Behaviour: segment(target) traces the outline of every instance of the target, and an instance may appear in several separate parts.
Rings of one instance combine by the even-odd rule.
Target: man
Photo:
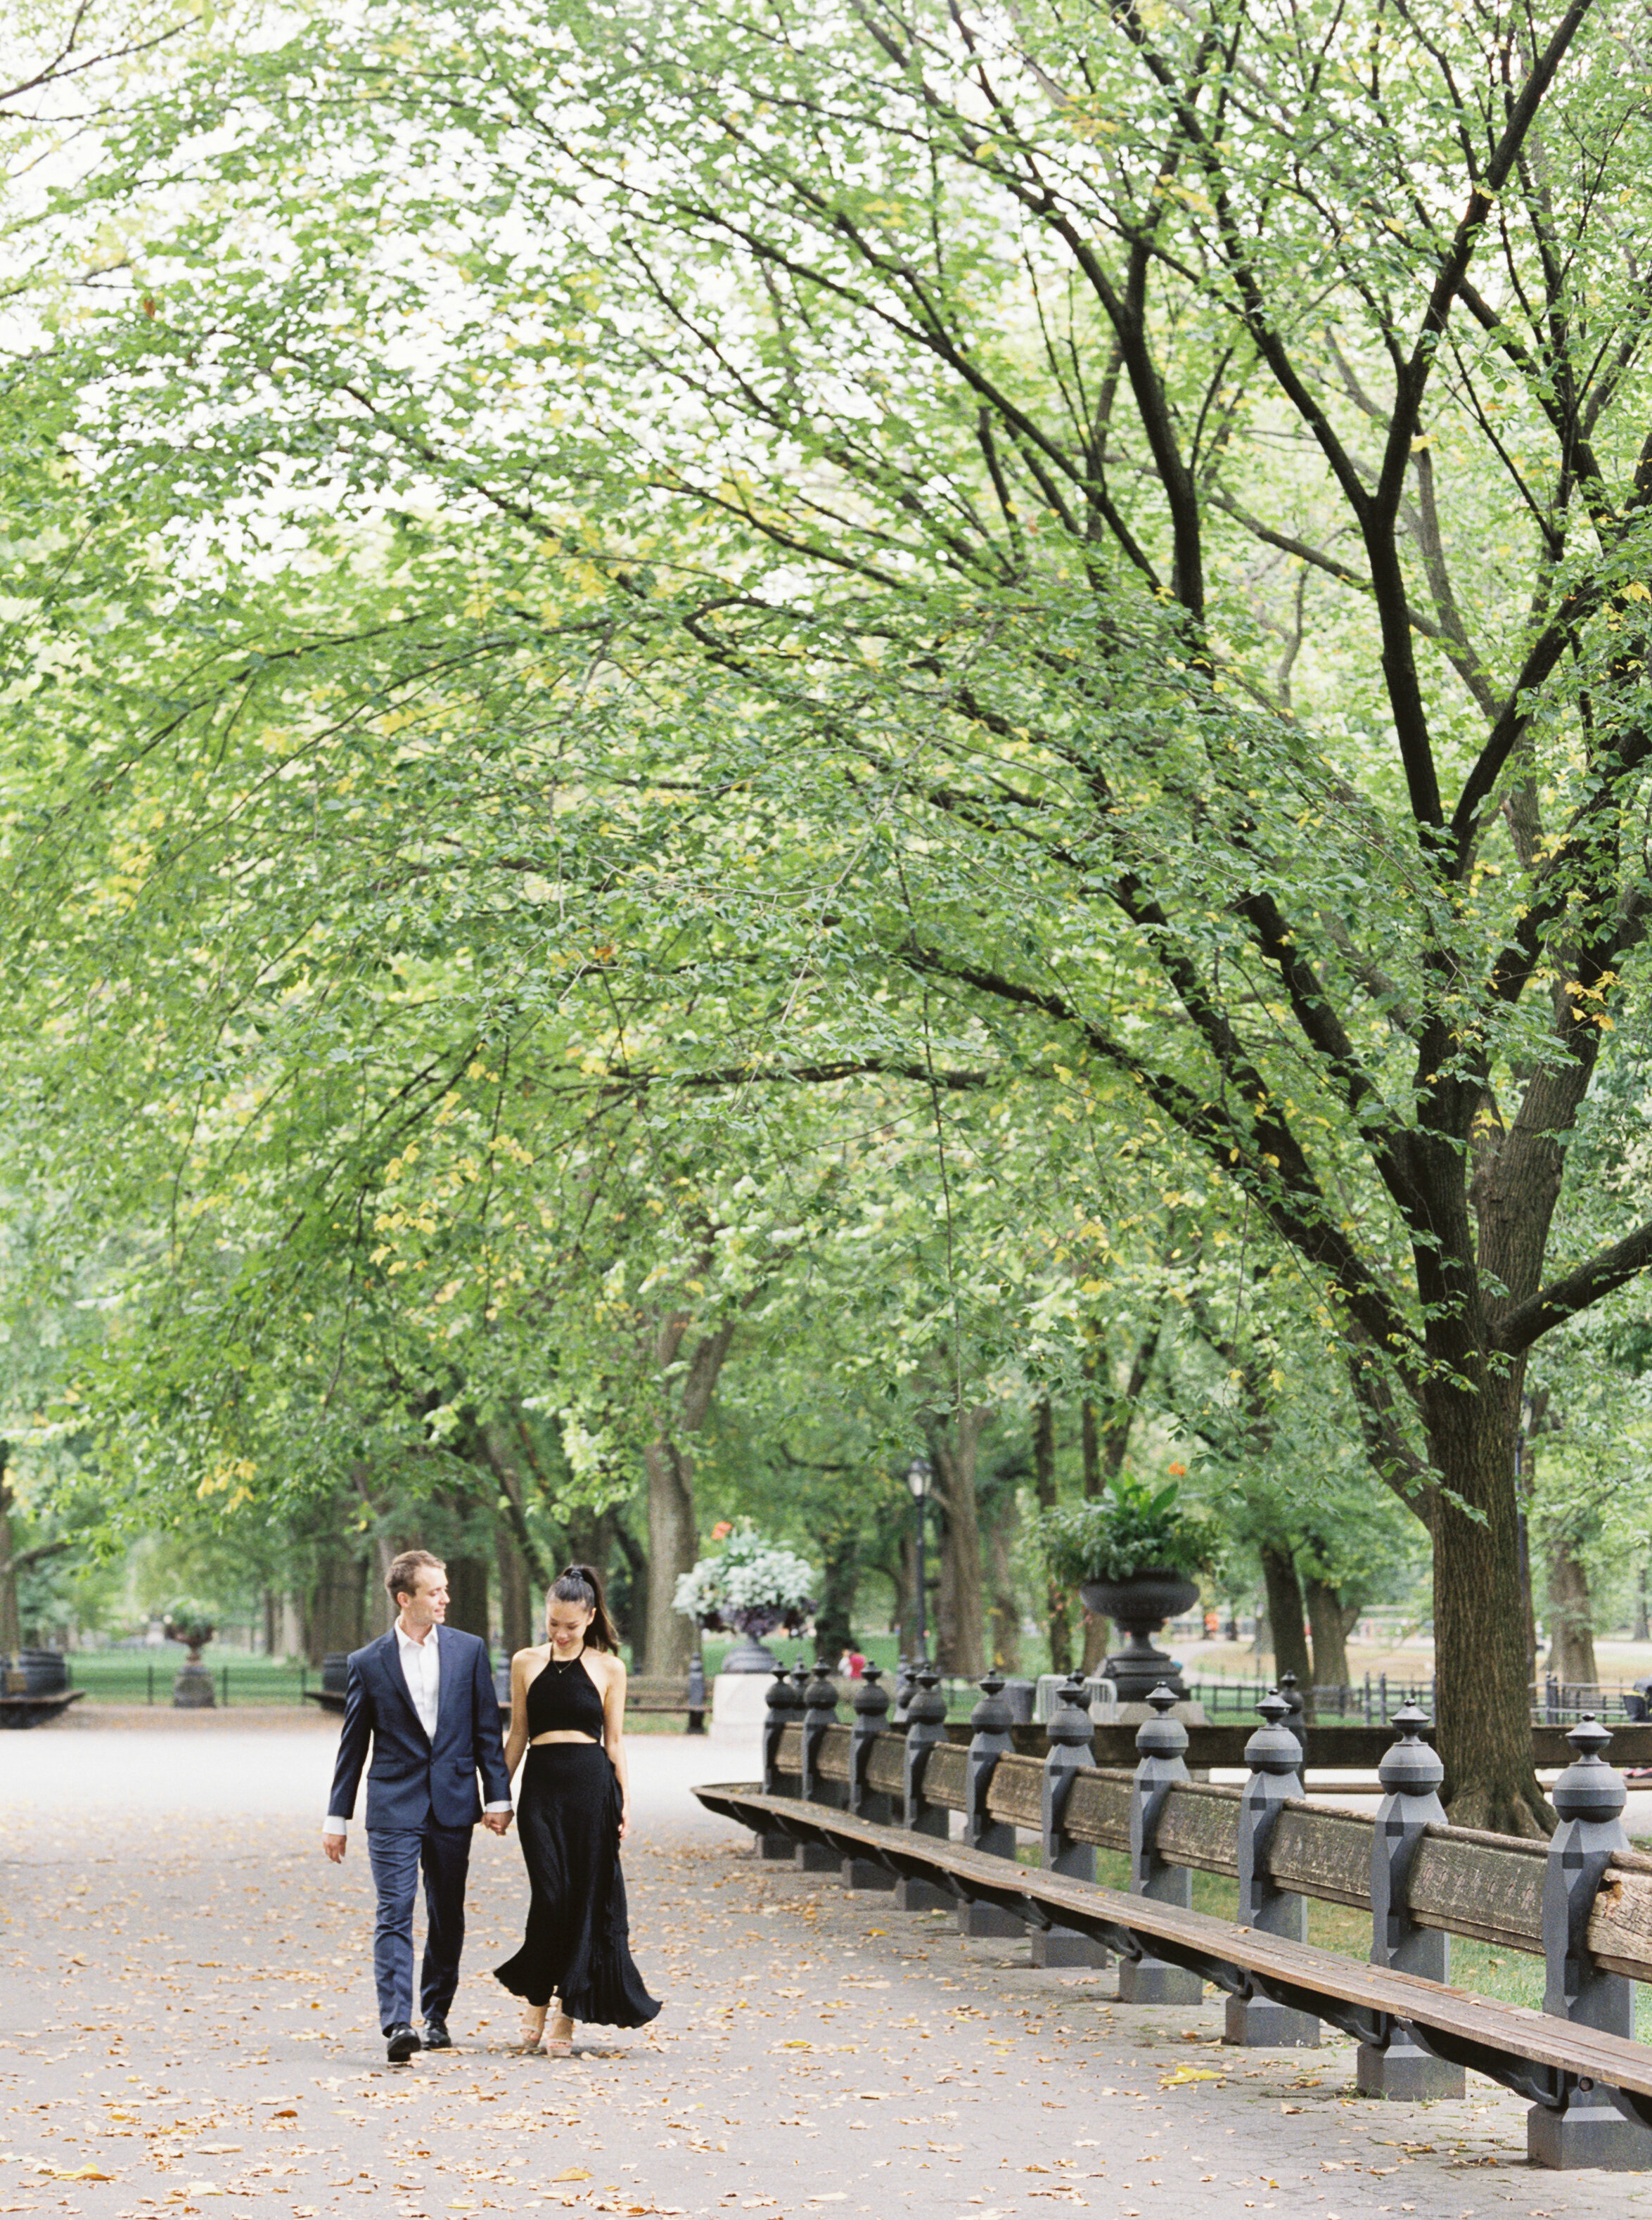
[[[452,2048],[446,2021],[455,1992],[464,1929],[464,1892],[471,1834],[477,1818],[496,1834],[505,1834],[513,1815],[497,1702],[485,1643],[473,1636],[444,1627],[449,1594],[443,1562],[422,1550],[397,1556],[384,1582],[399,1612],[392,1630],[349,1656],[344,1719],[323,1840],[324,1853],[336,1864],[345,1856],[347,1826],[371,1742],[366,1817],[368,1854],[378,1899],[373,1958],[380,2017],[391,2063],[402,2064],[422,2046],[413,2023],[413,1911],[421,1866],[425,1878],[427,1935],[421,1985],[424,2049]],[[488,1799],[485,1808],[477,1789],[479,1768]]]

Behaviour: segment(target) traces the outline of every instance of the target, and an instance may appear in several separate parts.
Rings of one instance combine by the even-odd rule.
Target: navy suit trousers
[[[378,1899],[374,1942],[374,1967],[382,2030],[413,2022],[413,1915],[421,1867],[424,1874],[427,1928],[421,1985],[421,2008],[423,2019],[445,2021],[455,1994],[464,1933],[464,1894],[472,1828],[446,1828],[429,1824],[421,1830],[368,1829],[368,1853]]]

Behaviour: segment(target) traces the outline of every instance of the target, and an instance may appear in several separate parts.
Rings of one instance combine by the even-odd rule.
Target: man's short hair
[[[417,1575],[424,1568],[446,1569],[444,1562],[427,1550],[414,1549],[398,1554],[388,1568],[384,1578],[384,1585],[393,1601],[398,1601],[402,1595],[415,1596],[417,1593]]]

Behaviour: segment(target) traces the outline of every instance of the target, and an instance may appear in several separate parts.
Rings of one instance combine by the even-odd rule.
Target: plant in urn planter
[[[806,1561],[795,1552],[764,1537],[747,1522],[731,1532],[719,1552],[701,1558],[679,1579],[674,1595],[674,1608],[695,1618],[703,1632],[732,1631],[745,1637],[722,1662],[722,1673],[772,1673],[778,1661],[760,1638],[779,1628],[794,1634],[801,1632],[816,1607],[813,1594],[816,1575]]]
[[[1038,1538],[1053,1579],[1076,1585],[1087,1609],[1115,1620],[1128,1638],[1123,1649],[1109,1656],[1103,1668],[1124,1702],[1143,1702],[1162,1683],[1185,1695],[1178,1664],[1150,1639],[1167,1620],[1189,1607],[1199,1596],[1195,1575],[1204,1568],[1213,1551],[1210,1533],[1202,1519],[1180,1507],[1175,1481],[1157,1488],[1119,1475],[1100,1496],[1047,1511],[1038,1524]]]
[[[191,1598],[177,1600],[164,1616],[163,1629],[167,1639],[185,1645],[188,1655],[175,1680],[172,1704],[174,1708],[211,1708],[216,1706],[211,1675],[203,1663],[200,1652],[214,1636],[217,1614],[213,1607]]]

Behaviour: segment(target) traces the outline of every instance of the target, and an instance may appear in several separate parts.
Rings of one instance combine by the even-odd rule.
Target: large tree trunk
[[[341,1547],[322,1551],[308,1616],[309,1662],[319,1667],[327,1654],[352,1651],[361,1645],[364,1637],[363,1616],[366,1568],[361,1557]]]
[[[670,1440],[651,1444],[645,1453],[647,1489],[649,1574],[644,1648],[639,1669],[656,1675],[687,1674],[694,1649],[695,1630],[689,1618],[674,1609],[672,1600],[678,1579],[694,1565],[697,1553],[697,1531],[692,1489],[692,1461]]]
[[[1260,1554],[1266,1592],[1275,1681],[1281,1681],[1287,1672],[1295,1674],[1299,1686],[1306,1692],[1313,1682],[1306,1632],[1304,1599],[1294,1557],[1289,1550],[1269,1542],[1261,1546]]]
[[[693,1494],[693,1464],[682,1438],[700,1431],[736,1329],[731,1320],[697,1342],[683,1382],[672,1425],[645,1451],[648,1512],[648,1585],[644,1658],[639,1668],[658,1676],[687,1675],[697,1634],[689,1619],[672,1606],[678,1581],[695,1562],[699,1541]],[[657,1338],[655,1356],[662,1373],[676,1362],[688,1326],[687,1316],[679,1314],[668,1320]]]
[[[496,1525],[496,1541],[502,1631],[504,1652],[508,1656],[536,1642],[538,1632],[533,1583],[510,1522],[502,1518]]]
[[[1035,1498],[1042,1512],[1054,1507],[1057,1501],[1054,1417],[1050,1399],[1044,1396],[1034,1408],[1032,1446]],[[1064,1585],[1051,1580],[1045,1584],[1044,1604],[1048,1629],[1050,1671],[1066,1675],[1073,1668],[1074,1649],[1071,1597]],[[1094,1407],[1087,1401],[1083,1406],[1090,1430],[1094,1434]]]
[[[1016,1528],[1013,1506],[1007,1504],[999,1516],[991,1519],[986,1542],[991,1574],[991,1601],[989,1620],[991,1663],[1007,1675],[1019,1674],[1020,1668],[1020,1606],[1015,1589],[1013,1568],[1013,1548]]]
[[[1548,1674],[1563,1683],[1593,1687],[1599,1681],[1587,1572],[1570,1537],[1562,1534],[1552,1538],[1547,1555],[1549,1615],[1550,1624],[1550,1649],[1547,1664]]]
[[[853,1646],[855,1606],[861,1565],[861,1536],[855,1525],[836,1527],[819,1541],[823,1572],[815,1630],[816,1657],[834,1668],[838,1656]]]
[[[1429,1435],[1435,1463],[1445,1485],[1436,1519],[1433,1581],[1437,1744],[1446,1771],[1443,1791],[1454,1824],[1537,1836],[1551,1830],[1555,1818],[1536,1782],[1531,1751],[1529,1687],[1514,1478],[1512,1411],[1518,1407],[1519,1368],[1504,1379],[1481,1378],[1478,1393],[1465,1392],[1442,1377],[1429,1391]]]
[[[938,1484],[936,1491],[946,1518],[942,1547],[942,1639],[938,1649],[943,1671],[963,1677],[977,1678],[985,1671],[984,1596],[976,1486],[976,1465],[980,1436],[991,1412],[986,1407],[967,1406],[944,1431],[937,1428],[932,1449]]]
[[[16,1500],[6,1467],[9,1444],[0,1443],[0,1657],[14,1656],[22,1647],[11,1516]]]
[[[1356,1610],[1344,1606],[1336,1589],[1325,1582],[1312,1579],[1306,1583],[1305,1594],[1312,1642],[1313,1684],[1318,1687],[1346,1687],[1350,1680],[1346,1639],[1357,1617]]]

